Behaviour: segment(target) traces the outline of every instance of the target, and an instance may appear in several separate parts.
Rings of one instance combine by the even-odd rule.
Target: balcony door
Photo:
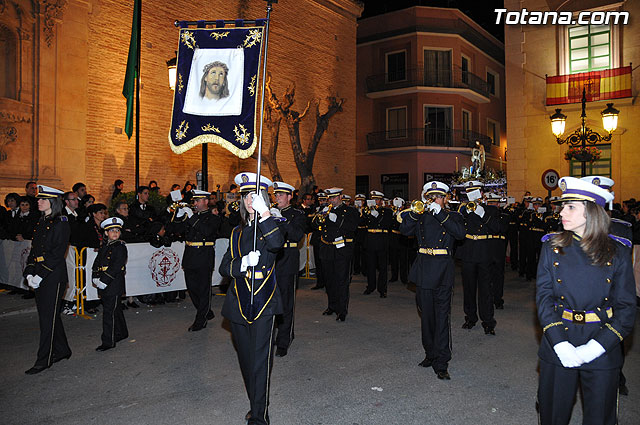
[[[449,106],[431,106],[425,105],[424,109],[425,125],[424,123],[425,133],[425,145],[448,146],[452,146],[453,121],[452,118],[453,107]]]
[[[424,50],[424,76],[425,86],[436,87],[451,87],[451,50]]]

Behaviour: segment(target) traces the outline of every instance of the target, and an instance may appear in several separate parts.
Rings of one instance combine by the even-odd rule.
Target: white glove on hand
[[[370,211],[370,213],[373,217],[377,218],[379,216],[379,212],[376,210],[374,209]]]
[[[246,271],[248,267],[256,266],[258,264],[260,255],[260,251],[251,251],[246,255],[242,257],[241,268],[240,267],[241,272],[242,272]]]
[[[330,209],[328,208],[330,207],[326,206],[322,209],[321,213],[325,213]]]
[[[329,213],[328,217],[330,221],[335,222],[337,221],[337,215],[335,213],[331,212],[332,213]]]
[[[38,275],[34,275],[31,281],[32,285],[32,286],[34,289],[38,288],[43,279]]]
[[[191,208],[187,207],[181,207],[177,210],[176,215],[176,217],[179,218],[185,215],[186,214],[189,219],[193,214],[193,212]]]
[[[270,212],[273,217],[282,218],[282,214],[281,214],[280,210],[274,207],[270,209]]]
[[[582,359],[584,363],[589,363],[604,354],[606,350],[595,340],[591,338],[586,344],[576,347],[576,352],[578,356]]]
[[[184,208],[180,207],[176,210],[175,216],[176,214],[176,218],[179,218],[185,215],[185,211]]]
[[[108,286],[106,284],[102,282],[99,278],[93,278],[92,281],[95,287],[96,287],[100,289],[104,289]]]
[[[475,211],[474,211],[479,217],[483,218],[484,214],[485,216],[485,211],[482,205],[477,205]]]
[[[564,367],[571,368],[580,366],[584,363],[583,359],[579,356],[576,348],[572,344],[567,341],[562,341],[564,342],[557,343],[553,348],[561,362]]]
[[[436,202],[431,202],[427,207],[428,210],[434,212],[432,213],[437,214],[441,211],[442,207]]]
[[[252,198],[252,207],[260,216],[264,213],[269,211],[269,209],[266,204],[262,196],[261,196],[257,194],[251,194]]]
[[[28,286],[33,288],[33,282],[32,284],[33,275],[30,274],[26,276],[26,278]]]

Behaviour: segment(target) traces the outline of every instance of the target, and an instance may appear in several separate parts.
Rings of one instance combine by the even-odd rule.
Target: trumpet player
[[[367,236],[367,287],[363,295],[369,295],[377,289],[381,298],[387,298],[387,273],[389,241],[389,232],[393,224],[393,215],[392,211],[383,205],[383,200],[384,194],[374,190],[370,192],[370,198],[375,202],[375,206],[369,207],[369,211],[366,216]]]
[[[495,335],[495,326],[493,298],[491,288],[490,263],[490,236],[498,234],[500,230],[498,217],[498,211],[496,207],[486,206],[481,203],[483,183],[476,181],[469,181],[465,187],[470,202],[461,204],[459,211],[464,219],[466,230],[465,239],[457,252],[462,261],[463,296],[465,319],[462,329],[470,329],[474,327],[479,315],[486,335]]]
[[[425,353],[425,359],[418,364],[423,367],[432,367],[438,378],[444,380],[450,379],[448,364],[451,359],[450,324],[451,298],[455,268],[452,255],[455,241],[464,238],[465,232],[463,220],[459,213],[447,210],[444,203],[449,188],[446,184],[436,181],[430,181],[423,186],[423,199],[428,202],[427,211],[414,207],[402,211],[398,220],[400,224],[399,230],[406,236],[414,236],[417,240],[419,248],[417,257],[409,271],[409,280],[416,283],[416,300],[421,313],[421,325],[422,343]]]
[[[320,253],[322,272],[325,279],[328,299],[328,307],[322,314],[327,315],[337,314],[337,321],[345,321],[348,310],[350,276],[350,268],[353,255],[353,240],[358,224],[358,214],[355,208],[345,205],[341,200],[342,188],[330,188],[325,191],[328,197],[329,205],[322,210],[323,223],[322,227]]]
[[[326,284],[320,255],[321,241],[321,237],[323,229],[323,224],[318,221],[319,214],[327,205],[327,194],[323,191],[317,192],[318,205],[316,208],[316,213],[313,214],[310,223],[312,234],[310,240],[310,242],[313,248],[314,260],[316,275],[316,285],[311,288],[313,290],[317,290],[326,288]]]
[[[356,234],[354,247],[353,272],[356,275],[362,273],[365,277],[367,272],[366,261],[366,238],[367,234],[366,219],[364,212],[366,200],[366,196],[363,194],[355,194],[355,206],[360,217]]]
[[[299,255],[298,244],[305,235],[306,223],[305,213],[291,206],[291,201],[294,189],[292,185],[279,181],[273,182],[274,196],[277,206],[271,209],[273,217],[282,217],[287,220],[279,220],[279,228],[285,239],[283,250],[278,252],[276,259],[276,282],[281,294],[283,314],[276,316],[277,335],[276,340],[276,357],[286,356],[290,345],[294,337],[295,290],[297,277],[299,269]]]
[[[185,246],[182,263],[187,288],[193,304],[196,309],[196,315],[193,324],[188,328],[189,332],[199,331],[206,327],[207,321],[213,319],[214,314],[211,308],[211,281],[214,268],[215,243],[221,223],[220,218],[209,211],[208,206],[209,192],[193,189],[191,199],[195,211],[185,206],[180,206],[175,213],[174,225],[180,233],[185,234]]]
[[[403,283],[407,284],[407,244],[400,241],[404,238],[399,229],[399,223],[396,218],[404,206],[404,199],[396,196],[392,201],[392,209],[393,217],[391,230],[389,234],[389,260],[391,271],[391,277],[389,282],[396,282],[400,274]]]

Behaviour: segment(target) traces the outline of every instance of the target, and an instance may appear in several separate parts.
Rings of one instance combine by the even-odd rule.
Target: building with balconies
[[[461,11],[454,9],[418,6],[360,20],[357,33],[357,68],[356,191],[364,193],[370,190],[380,190],[390,197],[401,196],[406,200],[419,198],[423,183],[433,179],[449,182],[457,170],[470,166],[472,149],[478,142],[484,146],[487,167],[497,170],[506,170],[504,45]]]
[[[508,185],[510,194],[520,198],[526,190],[537,196],[547,195],[547,191],[542,184],[541,177],[548,169],[555,170],[561,176],[571,175],[579,177],[582,172],[582,161],[565,160],[568,144],[559,144],[551,130],[550,117],[558,108],[567,117],[564,137],[581,128],[581,104],[583,89],[587,99],[585,125],[602,136],[606,135],[600,113],[611,102],[619,111],[618,126],[609,141],[596,140],[594,145],[602,152],[599,158],[586,164],[586,174],[611,177],[615,182],[616,202],[639,196],[640,192],[636,183],[640,178],[640,150],[637,142],[640,138],[640,107],[633,102],[638,93],[637,65],[640,61],[640,23],[634,17],[640,16],[640,2],[612,0],[544,0],[505,0],[505,8],[509,11],[520,11],[525,8],[529,11],[571,13],[576,21],[580,11],[595,12],[596,21],[589,25],[505,25],[507,135],[509,142]],[[607,12],[627,12],[630,17],[626,25],[623,18],[605,20]],[[558,188],[554,194],[561,194]]]

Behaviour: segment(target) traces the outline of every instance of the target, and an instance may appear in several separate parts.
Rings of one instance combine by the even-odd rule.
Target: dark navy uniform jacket
[[[501,227],[498,208],[494,206],[483,205],[485,212],[483,218],[474,212],[469,212],[464,203],[460,206],[459,211],[463,218],[466,229],[466,234],[462,243],[456,254],[462,261],[477,262],[489,262],[491,258],[491,242],[487,235],[494,235],[499,234]]]
[[[322,227],[321,242],[327,245],[337,246],[335,242],[337,238],[342,238],[346,244],[346,248],[352,248],[353,246],[352,242],[360,220],[358,212],[354,207],[352,207],[342,204],[339,206],[330,210],[338,216],[336,222],[332,222],[327,216]],[[343,247],[338,249],[342,252],[346,252]]]
[[[439,285],[446,282],[442,282],[442,274],[446,268],[437,266],[439,262],[446,261],[452,262],[452,252],[454,248],[455,241],[465,238],[465,227],[461,214],[443,208],[438,214],[433,214],[426,210],[423,214],[416,214],[411,211],[405,211],[401,213],[400,231],[407,236],[415,236],[419,248],[430,249],[445,249],[449,252],[445,255],[432,255],[419,253],[410,270],[409,279],[422,289],[434,289]],[[448,284],[452,285],[453,281]]]
[[[285,243],[284,247],[277,256],[276,267],[278,273],[297,274],[299,270],[299,253],[298,246],[305,234],[307,218],[303,212],[289,205],[281,210],[281,214],[285,220],[276,220],[285,239]]]
[[[108,287],[103,290],[99,289],[98,291],[101,296],[118,296],[125,293],[125,282],[126,266],[128,255],[128,250],[124,241],[119,239],[114,241],[110,240],[100,248],[92,266],[92,278],[98,278]]]
[[[371,208],[371,212],[375,210],[380,214],[376,217],[370,214],[364,214],[364,217],[367,229],[367,241],[366,239],[367,247],[373,248],[386,249],[388,242],[388,233],[391,232],[394,220],[393,213],[389,208],[383,207]]]
[[[278,252],[283,248],[284,238],[275,219],[271,216],[258,222],[258,237],[256,248],[260,252],[259,263],[255,267],[254,295],[253,306],[251,306],[251,272],[253,268],[249,267],[245,272],[241,271],[241,257],[247,255],[253,248],[254,222],[246,226],[237,226],[232,231],[229,244],[229,248],[221,261],[219,273],[225,277],[231,277],[235,280],[228,290],[222,310],[222,315],[234,323],[245,324],[250,324],[259,318],[282,313],[282,304],[279,291],[276,284],[275,263]]]
[[[68,282],[68,278],[66,265],[65,256],[69,242],[70,232],[70,228],[66,216],[61,215],[54,218],[50,216],[40,218],[34,231],[31,249],[23,275],[36,275],[40,276],[43,280],[40,285],[46,284],[49,282]]]
[[[636,311],[635,284],[630,256],[627,248],[620,242],[614,241],[615,256],[603,266],[593,265],[580,246],[580,239],[575,234],[572,245],[561,249],[551,247],[551,240],[556,234],[551,234],[544,237],[537,273],[537,288],[536,299],[539,320],[542,327],[544,336],[541,341],[539,356],[542,360],[561,366],[561,362],[552,347],[561,341],[568,341],[576,347],[585,344],[591,339],[595,339],[607,352],[590,363],[582,365],[579,369],[609,369],[622,367],[623,359],[619,344],[631,331],[634,324]],[[580,324],[562,318],[562,314],[565,309],[579,311],[599,313],[604,321]],[[614,315],[609,318],[603,313],[610,306]]]
[[[191,217],[186,219],[181,223],[176,223],[176,227],[184,233],[185,243],[184,253],[182,263],[182,268],[189,269],[204,267],[209,267],[212,271],[214,266],[215,249],[214,244],[217,237],[221,224],[221,219],[207,210],[199,212],[195,212]]]

